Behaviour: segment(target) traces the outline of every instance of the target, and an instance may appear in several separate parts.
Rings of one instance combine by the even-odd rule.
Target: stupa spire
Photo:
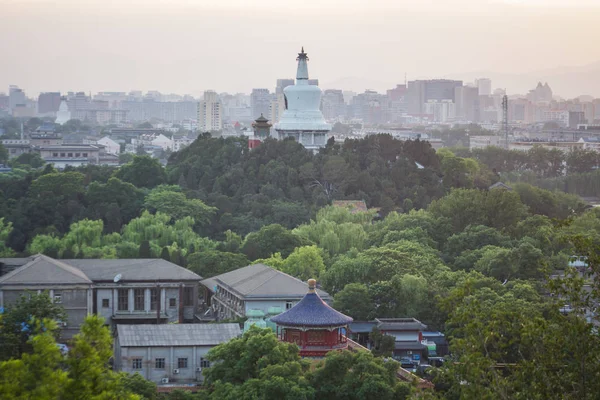
[[[297,71],[297,75],[296,77],[297,81],[303,81],[301,80],[307,81],[309,78],[307,65],[307,61],[309,60],[307,53],[304,52],[304,48],[302,47],[301,51],[298,55],[297,59],[298,63]]]

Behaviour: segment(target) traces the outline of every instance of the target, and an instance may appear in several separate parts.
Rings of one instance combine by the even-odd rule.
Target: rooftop
[[[180,346],[214,346],[228,341],[240,335],[241,331],[239,324],[233,323],[225,323],[221,324],[167,324],[159,325],[151,324],[117,325],[117,335],[119,343],[121,347]]]
[[[428,328],[427,326],[414,318],[380,318],[374,320],[378,323],[377,328],[383,331],[416,331],[414,330],[422,331]]]
[[[36,255],[23,265],[0,278],[0,284],[9,285],[32,285],[55,284],[91,284],[92,282],[82,271],[62,261],[53,259],[44,255]]]
[[[316,281],[312,279],[308,282],[309,290],[302,300],[293,307],[285,312],[271,318],[271,321],[283,326],[300,327],[327,327],[344,326],[352,322],[353,319],[339,312],[331,307],[322,300],[316,292],[315,287]]]
[[[198,281],[202,279],[199,275],[177,265],[162,259],[72,259],[58,260],[39,254],[38,255],[22,259],[10,258],[0,259],[0,263],[16,268],[0,278],[0,284],[14,284],[18,285],[39,284],[71,284],[99,282],[112,282],[117,275],[121,274],[121,281],[153,282],[160,281]]]
[[[123,281],[176,281],[187,280],[198,281],[202,279],[200,276],[182,267],[162,259],[70,259],[62,261],[77,268],[85,273],[92,281],[112,281],[117,274],[121,274]]]
[[[300,280],[266,265],[262,264],[254,264],[204,280],[202,284],[210,290],[214,292],[216,286],[220,285],[226,289],[246,298],[252,299],[265,298],[280,298],[287,299],[302,298],[306,293],[308,287],[306,283]],[[329,294],[317,288],[318,295],[326,299],[330,299]]]

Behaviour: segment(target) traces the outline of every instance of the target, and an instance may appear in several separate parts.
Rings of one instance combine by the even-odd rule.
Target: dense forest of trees
[[[48,166],[30,170],[23,176],[4,176],[0,181],[0,252],[5,255],[44,253],[57,258],[162,257],[207,277],[260,261],[302,279],[317,278],[323,288],[334,296],[334,307],[360,321],[378,317],[414,317],[448,335],[454,360],[436,373],[436,394],[445,398],[583,398],[597,392],[598,336],[592,325],[581,316],[591,309],[600,290],[584,291],[583,286],[595,288],[598,247],[600,243],[600,209],[589,209],[578,196],[540,187],[539,182],[596,175],[591,165],[573,170],[574,161],[556,161],[553,151],[539,150],[516,154],[493,148],[469,152],[460,149],[433,151],[425,141],[401,142],[383,134],[329,145],[315,156],[293,141],[268,140],[252,151],[241,138],[217,139],[204,135],[183,151],[173,154],[166,169],[150,157],[137,157],[119,169],[91,166],[58,172]],[[266,371],[256,371],[251,385],[214,376],[211,398],[234,398],[249,390],[262,393],[271,387],[258,383],[263,373],[302,398],[320,398],[315,379],[293,357]],[[360,213],[328,205],[335,199],[365,200],[372,211]],[[567,267],[571,255],[587,256],[591,270],[578,275]],[[510,185],[511,189],[487,189],[499,179]],[[567,303],[575,311],[565,316],[558,310]],[[336,368],[349,361],[340,356]],[[547,280],[556,273],[563,278]],[[541,388],[549,380],[550,389]]]

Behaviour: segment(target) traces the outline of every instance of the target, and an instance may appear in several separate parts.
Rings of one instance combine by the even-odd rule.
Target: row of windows
[[[145,288],[138,288],[133,291],[134,297],[134,311],[145,311]],[[127,311],[129,308],[129,289],[118,289],[117,302],[117,309],[120,311]],[[183,298],[184,306],[194,306],[194,287],[184,287]],[[157,310],[158,298],[158,288],[150,288],[150,310]],[[174,308],[178,306],[175,298],[169,298],[169,307]],[[102,299],[102,308],[109,308],[109,299]]]
[[[132,358],[132,369],[139,370],[143,368],[142,357]],[[165,358],[155,358],[155,363],[154,369],[166,369],[166,362]],[[188,358],[177,358],[177,369],[184,369],[188,368]],[[201,357],[200,362],[200,367],[206,368],[210,367],[210,362]]]
[[[62,153],[55,152],[51,154],[54,156],[52,157],[59,157],[59,153],[60,155],[60,157],[73,157],[73,154],[76,158],[81,157],[88,157],[88,153]]]

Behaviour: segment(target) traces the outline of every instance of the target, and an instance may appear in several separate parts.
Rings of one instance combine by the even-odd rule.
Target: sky
[[[600,35],[600,0],[126,0],[0,0],[0,92],[7,91],[10,84],[16,84],[32,97],[43,91],[104,91],[157,90],[161,92],[198,95],[210,89],[220,92],[248,92],[253,88],[274,88],[276,79],[295,76],[295,58],[302,45],[310,56],[309,74],[320,80],[322,87],[361,82],[381,90],[408,79],[431,78],[488,71],[504,74],[522,74],[562,67],[589,65],[600,61],[597,39]]]

